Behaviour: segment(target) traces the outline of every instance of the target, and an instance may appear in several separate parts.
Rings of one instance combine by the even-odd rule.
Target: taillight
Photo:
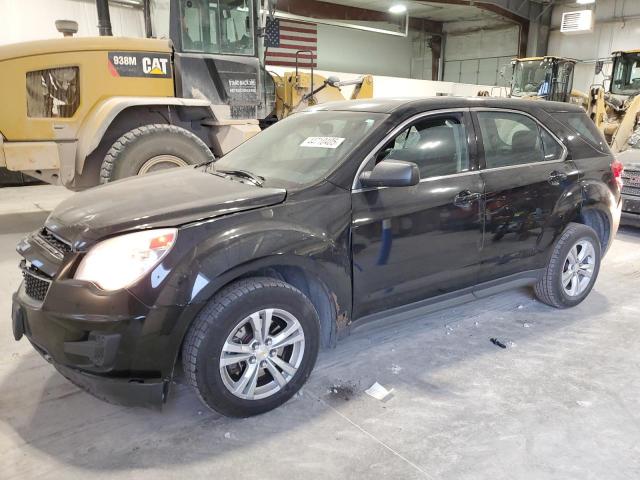
[[[611,169],[613,176],[617,183],[620,189],[622,189],[623,185],[623,181],[622,176],[624,170],[624,166],[623,163],[616,159],[615,158],[611,164]]]

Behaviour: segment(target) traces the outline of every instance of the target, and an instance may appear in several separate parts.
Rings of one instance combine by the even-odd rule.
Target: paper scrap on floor
[[[369,389],[365,390],[365,393],[374,398],[381,401],[385,401],[389,399],[393,391],[393,389],[388,390],[377,382],[375,382]]]

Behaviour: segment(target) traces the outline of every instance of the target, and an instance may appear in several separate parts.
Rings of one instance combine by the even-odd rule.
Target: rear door
[[[359,317],[416,302],[472,285],[477,281],[482,235],[481,195],[483,187],[477,167],[472,122],[468,110],[424,114],[406,122],[389,135],[364,162],[362,171],[369,171],[377,162],[387,159],[403,160],[417,163],[422,178],[419,184],[411,187],[377,188],[360,188],[356,180],[352,196],[352,236],[354,317]]]
[[[479,108],[472,111],[481,153],[481,176],[485,185],[484,211],[485,231],[479,280],[483,282],[542,267],[545,263],[548,249],[554,237],[553,214],[559,201],[570,184],[578,179],[578,173],[573,164],[567,160],[567,149],[553,134],[534,117],[519,111]]]

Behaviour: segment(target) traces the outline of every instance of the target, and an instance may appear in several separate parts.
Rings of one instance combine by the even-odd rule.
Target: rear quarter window
[[[601,152],[608,153],[608,149],[606,141],[603,135],[591,120],[585,114],[567,113],[561,113],[553,115],[568,126],[584,140]]]

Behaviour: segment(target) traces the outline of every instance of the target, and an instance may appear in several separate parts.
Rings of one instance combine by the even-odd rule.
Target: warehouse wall
[[[325,70],[358,73],[367,73],[399,77],[431,79],[431,49],[425,47],[424,41],[418,32],[411,32],[408,38],[329,25],[318,24],[318,67]]]
[[[601,83],[604,75],[594,75],[594,64],[597,59],[609,59],[612,52],[617,50],[640,49],[640,1],[634,0],[597,0],[595,8],[596,24],[592,33],[569,35],[563,34],[559,31],[563,12],[588,8],[584,6],[577,6],[572,4],[555,7],[552,18],[552,30],[550,35],[548,52],[552,55],[566,56],[583,61],[576,66],[574,82],[574,87],[585,92],[593,83]]]
[[[458,22],[445,25],[446,36],[444,54],[445,61],[444,70],[444,81],[492,85],[508,85],[510,74],[510,64],[512,59],[517,56],[519,29],[517,25],[506,24],[502,26],[487,26],[480,22]]]
[[[56,30],[54,22],[59,19],[74,20],[79,24],[78,36],[87,36],[98,35],[96,6],[94,0],[0,0],[0,45],[25,41],[61,37],[60,33]],[[129,7],[111,4],[110,11],[113,30],[114,35],[139,37],[144,35],[144,24],[141,10]]]

